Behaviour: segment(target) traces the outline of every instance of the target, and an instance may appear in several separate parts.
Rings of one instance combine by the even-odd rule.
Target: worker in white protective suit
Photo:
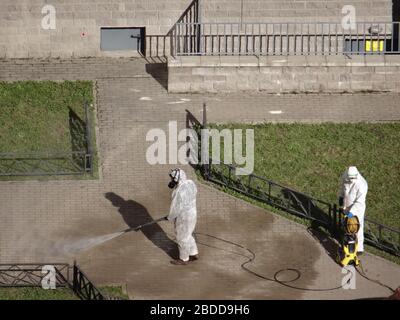
[[[168,186],[174,190],[172,194],[172,200],[169,214],[167,220],[175,222],[175,230],[176,240],[178,244],[179,252],[179,259],[171,261],[172,264],[177,265],[186,265],[190,261],[198,260],[198,249],[193,234],[197,220],[196,200],[197,190],[195,183],[191,180],[187,179],[185,172],[180,169],[175,169],[171,171],[170,176],[171,180]]]
[[[367,182],[362,175],[361,175],[356,167],[352,166],[347,169],[344,173],[341,178],[340,184],[339,199],[339,204],[343,210],[345,215],[350,218],[354,216],[358,218],[360,224],[360,228],[357,234],[358,244],[358,253],[362,253],[364,250],[364,218],[366,207],[366,198],[368,190],[368,186]]]

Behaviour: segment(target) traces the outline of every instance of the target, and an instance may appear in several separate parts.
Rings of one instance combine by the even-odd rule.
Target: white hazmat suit
[[[364,249],[364,218],[366,207],[366,197],[368,190],[368,186],[367,182],[364,178],[358,171],[356,167],[349,167],[343,175],[342,174],[340,185],[339,197],[343,199],[343,208],[345,214],[351,213],[358,218],[360,224],[360,228],[357,235],[358,241],[358,251],[363,253]]]
[[[172,194],[172,200],[169,214],[167,218],[170,221],[174,220],[175,224],[175,234],[179,249],[179,259],[185,262],[189,261],[189,257],[198,255],[198,249],[193,234],[197,220],[196,198],[197,192],[197,188],[195,184],[192,180],[188,180],[184,171],[180,169],[177,175],[178,179],[178,183]]]

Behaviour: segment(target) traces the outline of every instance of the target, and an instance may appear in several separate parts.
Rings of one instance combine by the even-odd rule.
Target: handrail
[[[400,41],[399,36],[400,22],[356,22],[351,30],[339,23],[331,22],[288,22],[284,23],[272,22],[243,22],[192,22],[177,22],[174,27],[174,48],[177,56],[200,55],[297,55],[379,54],[400,53]]]

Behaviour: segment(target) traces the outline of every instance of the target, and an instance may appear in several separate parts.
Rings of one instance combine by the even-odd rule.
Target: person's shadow
[[[132,200],[125,200],[113,192],[109,192],[104,195],[115,207],[119,208],[119,212],[125,222],[131,229],[147,223],[154,221],[154,220],[143,205]],[[156,223],[142,228],[139,230],[155,245],[162,250],[172,258],[177,260],[178,254],[178,248],[176,243],[170,239],[160,226]]]

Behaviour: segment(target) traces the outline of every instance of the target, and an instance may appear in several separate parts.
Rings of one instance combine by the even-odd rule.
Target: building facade
[[[176,22],[181,21],[183,17],[194,19],[189,15],[197,15],[202,22],[223,22],[242,23],[261,22],[265,23],[278,22],[340,22],[343,16],[342,10],[345,5],[352,5],[356,11],[356,16],[359,21],[373,21],[388,22],[393,20],[392,0],[356,0],[352,1],[332,0],[199,0],[197,9],[191,10],[198,1],[181,0],[0,0],[0,58],[85,57],[110,56],[131,56],[136,54],[136,49],[146,56],[169,56],[171,44],[170,35]]]

